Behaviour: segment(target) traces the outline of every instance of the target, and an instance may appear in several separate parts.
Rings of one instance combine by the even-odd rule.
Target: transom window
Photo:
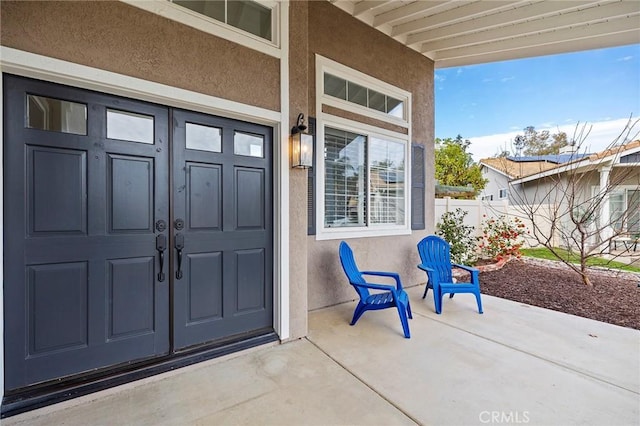
[[[288,3],[274,0],[121,0],[133,6],[226,40],[233,42],[262,53],[280,59],[282,55],[280,44],[280,27],[288,12]]]
[[[316,55],[316,92],[322,95],[317,98],[321,104],[352,112],[405,128],[409,128],[411,113],[411,93],[405,90],[319,55]]]
[[[366,227],[383,225],[402,226],[406,224],[405,199],[405,177],[406,143],[393,141],[371,135],[352,132],[325,126],[324,155],[325,176],[324,181],[324,224],[326,228],[355,227]]]
[[[328,95],[390,115],[401,119],[405,119],[404,106],[404,102],[391,96],[382,93],[328,73],[324,73],[324,93]]]
[[[174,3],[189,9],[200,14],[242,30],[269,41],[273,41],[272,31],[273,23],[272,8],[251,0],[170,0]]]

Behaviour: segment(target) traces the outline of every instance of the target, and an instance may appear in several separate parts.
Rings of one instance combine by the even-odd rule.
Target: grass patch
[[[592,266],[598,266],[625,271],[634,272],[640,272],[640,267],[632,266],[627,264],[598,257],[592,257],[587,260],[587,265]],[[528,248],[520,250],[523,255],[524,256],[542,259],[553,260],[558,260],[555,255],[554,256],[548,248]],[[555,249],[562,257],[572,263],[580,264],[580,259],[578,255],[574,253],[570,253],[566,250],[562,249]]]

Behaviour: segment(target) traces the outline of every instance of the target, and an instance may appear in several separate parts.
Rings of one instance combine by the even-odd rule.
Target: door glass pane
[[[234,154],[239,155],[257,157],[263,157],[263,148],[264,144],[263,137],[258,135],[249,134],[240,132],[235,132],[234,137]]]
[[[325,171],[325,227],[333,227],[365,226],[366,222],[365,153],[367,141],[367,136],[330,128],[325,128],[325,151],[324,155]]]
[[[620,232],[624,231],[623,221],[624,213],[624,191],[617,191],[610,194],[610,204],[611,224],[616,232]]]
[[[186,148],[190,149],[215,152],[221,152],[222,138],[222,130],[219,128],[201,125],[190,123],[186,123]]]
[[[628,208],[628,230],[631,235],[635,237],[640,237],[640,190],[627,190]]]
[[[244,0],[229,0],[227,3],[227,23],[237,28],[241,29],[257,36],[271,41],[271,9],[252,1]]]
[[[87,107],[83,104],[45,97],[33,95],[27,95],[27,127],[29,128],[67,133],[83,135],[87,135]]]
[[[405,144],[398,142],[394,142],[371,137],[369,147],[370,169],[370,220],[372,224],[385,224],[404,225],[405,213],[405,197],[404,193],[405,179]]]
[[[205,1],[193,0],[174,0],[173,2],[181,6],[185,7],[198,13],[212,18],[225,23],[225,1],[211,1],[203,0]]]
[[[107,110],[107,138],[112,139],[117,139],[130,141],[150,144],[154,144],[154,117],[145,115],[128,112],[112,110]]]

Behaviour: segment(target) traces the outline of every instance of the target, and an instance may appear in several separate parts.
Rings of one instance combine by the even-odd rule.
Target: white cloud
[[[589,123],[575,123],[546,128],[540,127],[536,127],[536,131],[549,130],[552,134],[561,131],[565,132],[569,140],[573,138],[579,139],[584,124],[586,124],[585,133],[590,130],[589,134],[583,142],[581,151],[596,152],[603,150],[613,143],[621,135],[629,121],[628,117],[619,119]],[[515,131],[506,133],[473,137],[468,138],[471,143],[469,149],[473,156],[475,162],[481,159],[491,157],[505,150],[513,151],[511,145],[515,136],[522,133],[522,129]],[[640,122],[633,127],[629,133],[625,132],[623,136],[618,142],[621,142],[624,137],[628,137],[633,140],[640,138]],[[636,118],[632,118],[631,124],[636,123]]]
[[[633,56],[627,56],[617,59],[617,61],[625,61],[632,60],[633,58]]]
[[[505,77],[500,80],[500,81],[504,83],[505,82],[512,80],[515,80],[515,77],[511,76],[512,77]]]

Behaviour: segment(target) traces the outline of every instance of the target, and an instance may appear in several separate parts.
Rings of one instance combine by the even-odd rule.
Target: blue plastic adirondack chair
[[[354,315],[350,325],[354,325],[364,312],[368,310],[375,310],[396,307],[398,311],[405,338],[410,338],[410,332],[407,317],[412,318],[411,310],[408,296],[402,286],[399,274],[391,272],[369,271],[360,271],[356,264],[352,250],[346,242],[342,241],[339,248],[339,252],[341,263],[350,283],[358,293],[360,300],[354,312]],[[393,278],[396,282],[396,286],[372,283],[367,282],[362,275],[389,277]],[[370,289],[380,290],[383,292],[373,293],[369,292]]]
[[[421,261],[418,267],[427,273],[428,279],[427,286],[423,295],[423,299],[425,298],[429,289],[433,289],[435,309],[437,314],[441,314],[443,294],[449,293],[451,298],[457,293],[471,293],[475,294],[479,313],[483,313],[481,301],[479,282],[479,273],[478,269],[463,265],[455,264],[451,263],[450,254],[450,246],[448,242],[437,236],[427,236],[419,242],[417,246]],[[452,270],[454,266],[470,272],[471,276],[471,282],[466,283],[458,282],[453,283]]]

